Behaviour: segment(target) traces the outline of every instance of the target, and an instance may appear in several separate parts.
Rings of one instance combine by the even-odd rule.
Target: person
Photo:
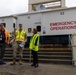
[[[14,43],[15,37],[15,33],[17,29],[15,27],[11,34],[11,38],[10,45],[13,41]]]
[[[17,50],[19,50],[19,64],[22,65],[22,55],[24,47],[25,46],[20,46],[21,44],[25,44],[26,40],[26,29],[25,31],[22,27],[22,24],[19,24],[19,29],[15,31],[15,36],[14,40],[15,42],[13,44],[13,62],[9,63],[12,65],[13,65],[17,64],[14,62],[16,62]],[[12,40],[11,44],[13,42]]]
[[[39,41],[40,37],[39,34],[38,34],[36,29],[34,28],[32,32],[33,32],[33,36],[31,37],[30,42],[29,48],[32,52],[33,58],[33,64],[30,66],[38,67],[38,55],[39,45]]]
[[[4,24],[1,24],[0,27],[0,50],[1,48],[0,52],[1,50],[0,55],[0,65],[5,64],[6,64],[3,60],[4,55],[6,46],[6,44],[9,44],[10,39],[10,35],[9,31],[5,29]]]

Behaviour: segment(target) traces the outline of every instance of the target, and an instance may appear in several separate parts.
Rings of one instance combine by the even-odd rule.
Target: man
[[[6,44],[9,44],[10,39],[10,35],[9,31],[5,29],[4,24],[1,24],[0,27],[0,33],[1,31],[0,36],[0,50],[1,48],[0,52],[1,50],[0,59],[0,64],[5,64],[3,61],[3,57],[5,52]]]
[[[15,27],[11,34],[11,37],[9,46],[13,48],[11,49],[14,49],[15,41],[15,33],[17,29]]]
[[[14,48],[13,53],[13,63],[12,61],[11,65],[15,65],[16,58],[17,54],[17,48],[19,51],[19,64],[22,65],[22,55],[24,46],[21,46],[21,44],[25,44],[26,38],[26,29],[25,31],[22,27],[22,24],[19,24],[19,30],[16,30],[15,33],[15,40],[14,38],[15,43],[13,45],[13,50]]]
[[[30,66],[38,67],[38,55],[39,45],[39,41],[40,37],[39,34],[38,34],[36,29],[34,27],[33,31],[33,35],[30,40],[30,43],[29,48],[32,52],[33,58],[33,64]]]

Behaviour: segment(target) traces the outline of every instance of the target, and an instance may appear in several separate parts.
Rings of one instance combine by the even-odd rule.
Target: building
[[[16,21],[17,17],[12,15],[8,15],[10,16],[6,16],[0,17],[0,23],[3,23],[4,24],[6,29],[7,29],[11,32],[14,30],[12,29],[16,27]]]

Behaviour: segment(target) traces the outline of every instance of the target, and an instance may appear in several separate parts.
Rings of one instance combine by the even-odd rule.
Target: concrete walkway
[[[12,66],[11,67],[10,63],[5,64],[7,65],[0,65],[0,72],[7,72],[12,74],[10,75],[76,75],[76,67],[75,67],[71,65],[62,65],[48,64],[39,64],[39,67],[37,68],[32,67],[31,68],[30,63],[24,63],[23,65],[19,65],[18,62],[16,65]],[[0,73],[0,75],[1,75],[1,74]],[[8,75],[9,75],[9,74],[8,73]]]

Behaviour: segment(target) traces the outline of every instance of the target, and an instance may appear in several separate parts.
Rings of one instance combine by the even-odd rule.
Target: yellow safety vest
[[[30,40],[29,50],[30,49],[31,50],[38,51],[39,49],[39,38],[40,40],[39,34],[36,34],[32,36]],[[37,44],[36,46],[35,44],[36,40],[38,37]]]
[[[23,30],[22,31],[16,30],[16,34],[15,41],[19,41],[24,42],[25,40],[25,36],[26,32],[27,31]]]

